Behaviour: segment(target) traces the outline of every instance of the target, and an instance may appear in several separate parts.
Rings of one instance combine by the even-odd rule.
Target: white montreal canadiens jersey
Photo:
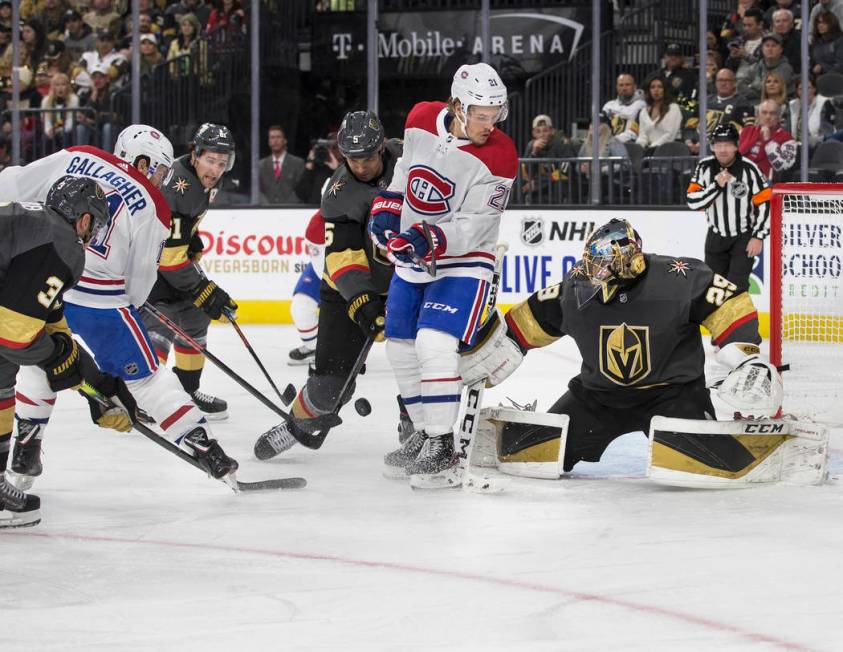
[[[449,133],[447,104],[440,102],[421,102],[409,114],[405,125],[403,155],[396,165],[389,191],[402,193],[404,197],[401,219],[401,231],[423,220],[442,229],[446,242],[445,253],[437,258],[437,276],[474,277],[489,281],[493,275],[495,251],[500,222],[518,166],[517,152],[510,138],[496,128],[483,146],[476,146],[466,139],[458,138]],[[428,282],[432,278],[418,267],[396,267],[396,274],[409,282]]]
[[[91,146],[76,146],[60,151],[22,167],[10,167],[0,172],[0,201],[45,201],[51,186],[64,175],[87,176],[98,183],[106,196],[110,217],[107,225],[87,247],[84,270],[79,283],[65,294],[65,302],[95,308],[114,308],[132,305],[138,306],[145,302],[156,280],[158,261],[163,244],[170,232],[171,212],[163,196],[137,169],[107,152]]]

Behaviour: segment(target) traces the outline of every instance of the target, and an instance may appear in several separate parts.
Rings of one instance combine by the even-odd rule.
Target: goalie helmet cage
[[[770,248],[770,360],[777,365],[789,365],[790,369],[784,373],[784,412],[837,425],[843,424],[843,184],[818,183],[775,184],[772,194]]]

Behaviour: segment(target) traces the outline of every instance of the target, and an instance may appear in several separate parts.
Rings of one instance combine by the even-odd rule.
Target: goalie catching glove
[[[480,329],[474,346],[461,354],[459,370],[465,384],[469,385],[486,377],[486,387],[498,385],[510,375],[523,361],[524,353],[515,340],[508,336],[508,329],[502,318],[502,313],[497,308],[493,314]]]
[[[193,303],[207,314],[211,319],[225,322],[229,321],[228,315],[236,313],[237,305],[225,291],[212,281],[205,279],[191,292]]]
[[[757,345],[746,343],[730,343],[715,354],[718,362],[732,369],[718,389],[718,396],[734,410],[736,418],[755,419],[780,417],[783,395],[783,384],[781,375],[776,367],[763,359]]]

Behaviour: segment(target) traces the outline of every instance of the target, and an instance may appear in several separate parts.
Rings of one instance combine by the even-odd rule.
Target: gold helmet
[[[591,292],[578,293],[580,307],[602,290],[602,299],[604,303],[611,299],[619,287],[632,281],[644,272],[646,266],[640,238],[630,223],[622,219],[614,218],[607,223],[594,230],[587,240],[584,250],[581,267],[582,275],[590,282]]]

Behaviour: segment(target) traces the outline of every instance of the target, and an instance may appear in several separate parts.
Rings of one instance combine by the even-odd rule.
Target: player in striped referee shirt
[[[709,227],[705,245],[705,262],[714,271],[735,284],[738,292],[746,291],[755,256],[761,254],[764,238],[769,234],[769,222],[771,191],[768,182],[756,164],[738,153],[738,133],[734,125],[719,125],[712,134],[712,155],[700,160],[688,187],[686,201],[691,210],[705,210]]]

